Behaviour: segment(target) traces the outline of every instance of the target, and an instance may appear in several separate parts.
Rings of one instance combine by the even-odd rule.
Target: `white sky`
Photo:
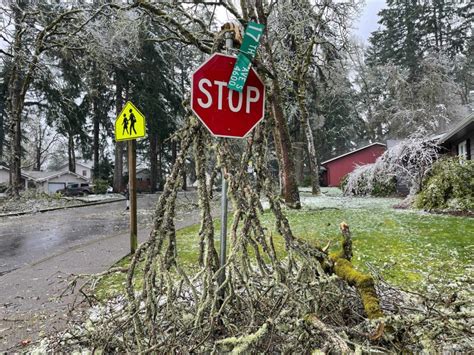
[[[377,13],[383,8],[385,7],[385,0],[366,0],[365,8],[363,9],[360,17],[358,21],[355,21],[354,28],[355,26],[354,35],[359,39],[366,43],[369,37],[371,32],[377,30],[380,25],[377,23],[378,19]]]

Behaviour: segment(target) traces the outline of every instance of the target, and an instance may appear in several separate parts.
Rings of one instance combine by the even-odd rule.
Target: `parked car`
[[[58,190],[57,192],[60,193],[65,196],[78,196],[87,195],[92,193],[92,187],[87,183],[82,183],[80,184],[72,184],[68,185],[65,189]]]

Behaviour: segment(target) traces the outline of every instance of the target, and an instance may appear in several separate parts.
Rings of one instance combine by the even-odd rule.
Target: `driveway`
[[[20,342],[29,343],[50,332],[62,329],[66,321],[68,308],[78,294],[73,294],[59,300],[57,296],[63,292],[67,285],[67,276],[71,274],[84,274],[101,272],[110,267],[113,263],[129,253],[128,212],[125,211],[125,201],[101,205],[83,207],[16,217],[0,218],[0,351],[18,350],[17,346]],[[199,222],[199,214],[196,210],[197,200],[195,191],[178,194],[178,204],[176,222],[178,229]],[[141,195],[138,199],[138,216],[139,242],[146,240],[150,231],[154,207],[159,195]]]

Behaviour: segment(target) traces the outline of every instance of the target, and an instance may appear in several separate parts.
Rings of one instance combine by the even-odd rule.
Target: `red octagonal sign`
[[[214,136],[224,137],[243,138],[264,118],[265,88],[263,82],[252,68],[249,73],[246,83],[241,93],[228,89],[227,85],[237,58],[221,54],[214,54],[195,71],[192,75],[191,107],[196,115]]]

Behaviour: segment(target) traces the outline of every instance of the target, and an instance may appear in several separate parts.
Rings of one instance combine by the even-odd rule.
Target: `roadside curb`
[[[4,214],[0,214],[0,218],[5,217],[11,217],[25,215],[29,214],[42,213],[59,210],[66,209],[78,208],[91,206],[111,203],[123,201],[127,200],[124,198],[118,198],[120,199],[115,199],[93,202],[89,202],[91,203],[85,202],[84,204],[78,205],[66,206],[47,208],[35,211],[27,211],[8,213]]]

